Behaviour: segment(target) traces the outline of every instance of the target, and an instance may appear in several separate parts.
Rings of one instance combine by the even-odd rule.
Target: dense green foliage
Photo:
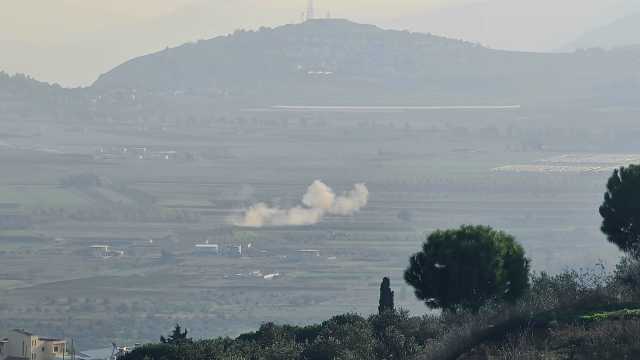
[[[404,275],[406,282],[415,288],[415,296],[433,308],[454,309],[458,307],[477,309],[487,301],[493,298],[501,300],[513,301],[522,295],[529,285],[529,260],[525,257],[523,249],[511,235],[481,226],[464,226],[456,230],[437,231],[429,235],[421,251],[410,257],[410,264]]]
[[[623,251],[635,257],[640,257],[640,165],[629,165],[631,166],[621,168],[614,171],[607,184],[607,191],[604,196],[604,201],[600,209],[600,213],[603,218],[601,229],[611,243],[615,244]]]
[[[439,336],[441,324],[438,319],[426,316],[421,318],[411,317],[404,311],[386,311],[385,313],[364,318],[355,314],[348,314],[337,316],[320,324],[302,327],[266,323],[256,332],[244,334],[235,339],[223,338],[190,342],[171,342],[145,345],[124,356],[119,360],[136,360],[153,359],[157,360],[184,359],[202,360],[221,359],[296,359],[313,360],[346,359],[406,359],[424,349],[427,343]]]
[[[339,315],[318,325],[298,326],[264,324],[258,331],[242,335],[235,339],[222,338],[184,343],[148,344],[123,356],[120,360],[244,360],[280,359],[284,360],[381,359],[421,359],[442,360],[465,359],[622,359],[637,352],[640,348],[637,332],[640,327],[637,312],[638,305],[629,303],[630,298],[621,294],[616,277],[593,270],[585,271],[570,271],[556,275],[536,274],[532,276],[531,287],[515,304],[488,302],[476,312],[462,310],[454,312],[444,310],[440,316],[410,317],[406,311],[388,311],[365,318],[354,314]]]

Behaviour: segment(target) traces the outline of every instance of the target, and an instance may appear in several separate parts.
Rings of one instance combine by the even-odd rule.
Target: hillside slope
[[[567,46],[568,49],[595,48],[611,49],[611,48],[635,45],[640,45],[640,13],[635,13],[622,18],[610,24],[591,31],[586,33]]]
[[[57,85],[53,85],[38,81],[22,74],[10,75],[0,71],[0,116],[8,119],[15,118],[21,120],[25,120],[35,118],[54,118],[58,119],[77,115],[77,109],[83,108],[86,103],[81,89],[65,89]]]
[[[343,20],[313,20],[301,24],[284,26],[273,29],[265,28],[255,32],[237,32],[231,35],[184,45],[134,59],[119,66],[98,78],[93,87],[96,91],[131,90],[177,95],[182,94],[198,94],[214,99],[239,99],[246,105],[311,105],[470,104],[500,104],[545,101],[554,101],[559,97],[569,97],[573,99],[618,97],[617,88],[638,86],[637,78],[628,84],[630,73],[634,72],[636,53],[622,52],[560,54],[523,53],[492,50],[471,43],[424,34],[385,30],[369,25],[362,25]]]

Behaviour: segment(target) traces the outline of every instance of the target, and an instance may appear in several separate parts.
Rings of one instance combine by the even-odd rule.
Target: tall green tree
[[[607,190],[604,195],[604,200],[599,210],[603,219],[601,230],[607,237],[610,242],[618,246],[621,250],[637,259],[640,259],[640,165],[632,165],[618,169],[617,168],[609,179],[606,186]]]
[[[508,234],[482,226],[463,226],[456,230],[437,231],[429,235],[420,252],[411,256],[409,265],[404,274],[405,281],[414,288],[416,297],[432,308],[440,308],[454,310],[458,307],[476,310],[490,299],[513,301],[523,294],[529,286],[529,262],[522,247]]]
[[[390,287],[390,280],[388,277],[384,277],[380,286],[380,291],[379,302],[378,313],[381,314],[388,311],[392,311],[395,309],[394,304],[394,293]]]

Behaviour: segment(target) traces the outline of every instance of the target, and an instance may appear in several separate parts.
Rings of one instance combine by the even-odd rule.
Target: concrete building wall
[[[8,341],[0,340],[0,360],[4,360],[8,355],[7,356],[8,346]]]
[[[12,330],[9,334],[7,339],[8,341],[8,352],[7,356],[12,357],[17,357],[32,360],[37,360],[32,357],[32,350],[37,344],[37,336],[18,330]]]
[[[63,358],[64,355],[66,342],[64,340],[41,338],[37,336],[21,330],[14,330],[10,332],[5,345],[6,352],[3,351],[5,357],[14,357],[29,360],[54,360]],[[0,360],[4,359],[0,354]]]
[[[65,342],[57,340],[46,340],[40,339],[38,348],[36,352],[37,355],[35,360],[56,360],[54,359],[62,358],[65,350]]]

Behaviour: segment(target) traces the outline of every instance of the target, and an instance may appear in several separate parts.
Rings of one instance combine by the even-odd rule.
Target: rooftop
[[[14,332],[24,335],[29,336],[35,336],[34,334],[27,331],[23,329],[13,329]]]
[[[39,337],[39,340],[47,342],[65,342],[65,340],[63,339],[48,337]],[[38,336],[34,334],[23,329],[13,329],[13,333],[14,332],[27,336]],[[4,342],[6,340],[0,340],[0,342]]]
[[[39,340],[49,342],[65,342],[65,340],[64,339],[52,338],[44,337],[40,337]]]

